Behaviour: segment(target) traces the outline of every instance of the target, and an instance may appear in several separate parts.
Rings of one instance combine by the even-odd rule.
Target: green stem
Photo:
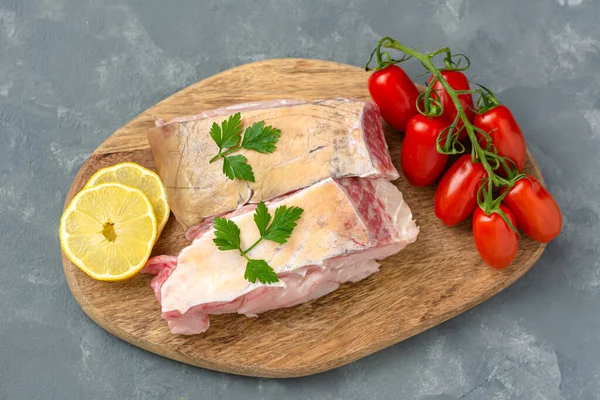
[[[446,53],[446,58],[451,57],[450,48],[448,47],[444,47],[433,52],[426,56],[429,58],[432,58],[442,53]]]
[[[241,255],[247,258],[248,260],[248,257],[246,257],[246,254],[249,252],[259,244],[263,239],[261,236],[253,245],[252,245],[247,249],[246,250],[241,252]]]
[[[228,155],[232,153],[241,149],[241,146],[235,146],[230,148],[224,152],[221,152],[221,151],[209,161],[209,163],[213,163],[215,161],[220,158],[223,158]]]
[[[510,181],[513,177],[514,172],[513,170],[508,164],[506,161],[507,160],[503,157],[504,158],[501,158],[502,169],[503,167]],[[515,169],[516,171],[516,167],[515,165]]]
[[[376,53],[376,60],[378,65],[381,65],[383,61],[382,58],[381,53],[382,52],[378,51]]]
[[[518,230],[512,223],[506,214],[498,207],[493,212],[497,213],[504,221],[509,227],[512,230],[517,233],[518,236],[520,237]]]
[[[239,146],[235,146],[230,148],[226,151],[221,154],[223,158],[224,157],[228,155],[241,149],[243,147]]]
[[[444,78],[439,70],[435,66],[431,60],[431,56],[423,54],[403,45],[397,41],[388,37],[383,37],[378,44],[379,47],[383,46],[401,51],[420,61],[423,66],[433,74],[432,84],[436,79],[446,91],[456,108],[457,112],[457,118],[463,121],[463,129],[466,129],[468,135],[476,155],[493,183],[497,185],[501,184],[503,180],[496,175],[487,160],[483,150],[479,144],[473,126],[468,119],[463,109],[457,94]],[[447,50],[442,49],[430,54],[438,54]]]
[[[496,98],[492,91],[486,87],[478,83],[474,83],[481,88],[480,96],[479,100],[478,105],[480,109],[479,112],[482,113],[486,112],[500,105],[500,102]]]

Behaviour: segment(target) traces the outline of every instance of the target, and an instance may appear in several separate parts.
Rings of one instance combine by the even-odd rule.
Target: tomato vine
[[[424,68],[432,74],[432,78],[417,102],[417,109],[419,113],[431,117],[440,116],[443,111],[441,104],[433,93],[436,82],[440,84],[451,99],[457,111],[456,118],[448,128],[440,133],[436,142],[437,151],[443,154],[463,154],[467,148],[458,140],[461,130],[466,130],[471,146],[471,153],[472,161],[481,163],[487,175],[479,191],[477,201],[486,214],[497,212],[513,230],[517,231],[510,220],[500,209],[500,203],[508,191],[523,175],[519,175],[513,162],[509,159],[498,155],[488,132],[475,126],[468,118],[458,96],[462,94],[476,94],[480,96],[478,103],[481,109],[487,110],[499,104],[491,91],[479,84],[480,89],[475,89],[462,91],[454,90],[443,77],[441,70],[434,63],[434,59],[440,55],[444,55],[444,70],[464,71],[470,67],[470,61],[464,54],[453,55],[449,47],[445,47],[430,53],[425,54],[408,47],[389,37],[384,37],[378,43],[371,55],[365,67],[366,71],[383,69],[395,64],[401,63],[411,59],[417,59]],[[493,194],[494,188],[508,187],[506,190],[495,200]],[[399,59],[393,59],[388,50],[401,51],[404,55]],[[507,172],[507,179],[495,172],[501,168]],[[370,65],[375,56],[376,66],[370,69]],[[480,140],[487,144],[482,146]],[[460,122],[462,126],[458,128]]]

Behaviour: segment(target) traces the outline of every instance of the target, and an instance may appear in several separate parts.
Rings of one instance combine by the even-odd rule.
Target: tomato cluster
[[[368,85],[371,96],[380,109],[384,120],[398,131],[405,133],[401,154],[401,166],[406,179],[415,186],[428,186],[440,179],[435,193],[434,208],[436,216],[448,226],[459,224],[473,215],[472,223],[475,245],[484,262],[495,269],[506,268],[515,258],[518,248],[518,229],[536,241],[546,243],[558,236],[562,227],[562,216],[559,206],[547,189],[531,176],[522,174],[526,158],[526,143],[522,132],[509,108],[499,103],[487,88],[472,90],[463,69],[454,63],[449,49],[443,49],[427,55],[419,53],[389,38],[383,38],[372,55],[377,55],[377,71],[371,75]],[[403,60],[390,60],[387,52],[381,53],[381,46],[402,51],[409,57],[417,58],[431,73],[426,90],[422,95],[408,76],[396,63]],[[430,60],[439,53],[446,53],[446,68],[437,69]],[[452,164],[448,167],[449,154],[465,153]],[[473,94],[480,94],[477,108],[474,103]],[[387,55],[387,62],[381,55]]]

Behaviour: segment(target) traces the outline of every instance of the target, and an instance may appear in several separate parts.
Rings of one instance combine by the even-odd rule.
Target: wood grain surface
[[[523,237],[516,260],[506,270],[497,271],[485,266],[478,256],[471,234],[470,221],[449,229],[435,218],[433,211],[434,188],[412,188],[402,177],[395,182],[403,193],[421,230],[419,239],[400,253],[383,261],[379,272],[356,284],[345,284],[332,294],[296,307],[271,311],[254,318],[231,314],[211,316],[211,327],[206,333],[193,336],[172,335],[160,315],[160,308],[150,287],[151,276],[141,274],[126,282],[108,283],[93,280],[79,270],[63,255],[64,272],[73,295],[87,315],[106,330],[129,343],[163,356],[209,369],[244,375],[268,377],[291,377],[309,375],[341,366],[406,339],[459,314],[489,298],[517,280],[537,261],[546,246]],[[66,200],[66,205],[96,170],[121,162],[134,161],[153,170],[155,165],[145,136],[156,115],[164,119],[248,101],[285,98],[314,99],[341,97],[369,98],[366,84],[369,74],[357,67],[324,61],[299,59],[277,59],[248,64],[221,73],[197,83],[171,96],[138,116],[117,131],[96,150],[82,167],[73,182]],[[152,254],[175,254],[188,244],[178,223],[171,217]],[[402,136],[386,126],[386,134],[392,157],[398,170]],[[529,153],[525,171],[541,180],[541,174]]]

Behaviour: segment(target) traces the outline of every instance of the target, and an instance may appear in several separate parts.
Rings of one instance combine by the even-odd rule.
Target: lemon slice
[[[159,236],[168,220],[170,212],[167,201],[166,192],[161,179],[156,173],[132,162],[126,162],[99,170],[92,176],[86,185],[86,188],[109,182],[115,182],[139,189],[146,195],[152,204],[158,225],[158,234]]]
[[[112,281],[124,280],[134,275],[144,266],[150,255],[157,236],[157,222],[152,205],[142,191],[117,183],[106,183],[84,189],[75,196],[65,211],[61,219],[59,232],[62,249],[69,259],[83,271],[94,279]]]

